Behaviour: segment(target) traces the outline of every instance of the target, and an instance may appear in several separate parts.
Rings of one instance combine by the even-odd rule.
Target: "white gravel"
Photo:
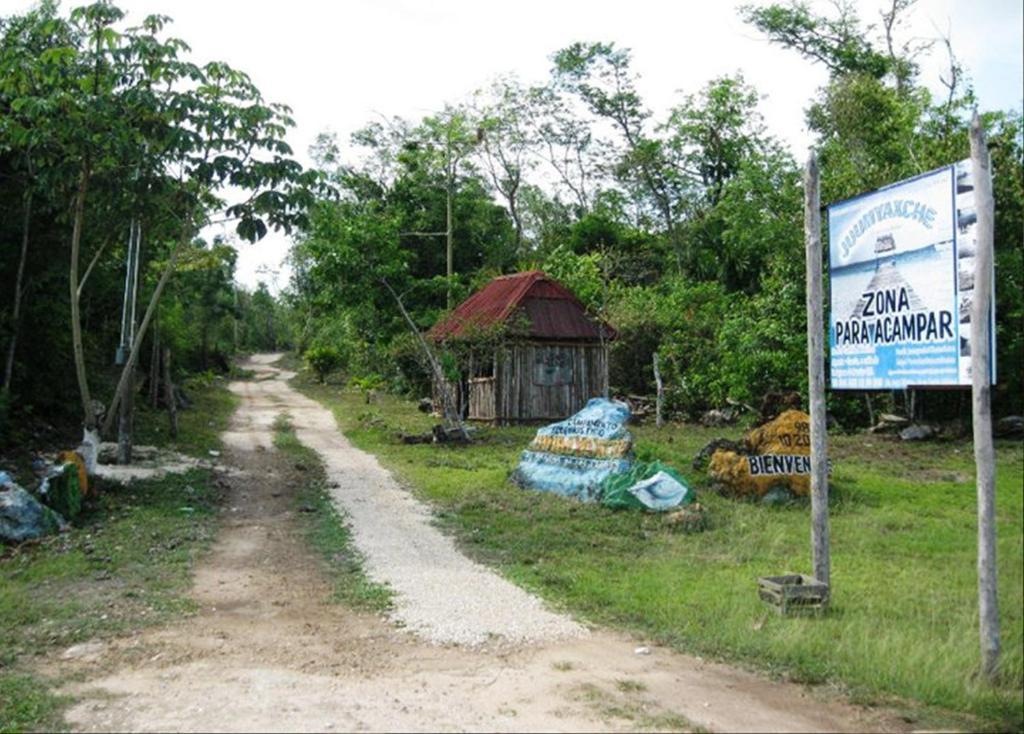
[[[258,378],[268,371],[274,378],[236,384],[243,398],[261,419],[253,421],[251,441],[254,446],[267,446],[268,414],[289,412],[298,440],[319,454],[326,465],[331,495],[338,509],[347,517],[357,550],[364,556],[366,573],[372,580],[389,586],[394,593],[393,619],[427,640],[440,644],[477,645],[498,638],[517,643],[532,643],[585,635],[587,630],[568,617],[546,610],[540,600],[462,554],[451,539],[434,526],[429,509],[403,489],[373,456],[352,446],[339,430],[330,411],[292,389],[285,381],[293,375],[269,366],[277,357],[259,354],[245,367],[256,370]]]

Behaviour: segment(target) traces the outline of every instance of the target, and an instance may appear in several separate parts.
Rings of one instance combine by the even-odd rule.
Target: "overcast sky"
[[[739,20],[734,2],[651,0],[522,0],[500,3],[479,0],[347,0],[343,2],[304,0],[268,3],[225,0],[117,0],[132,21],[156,12],[175,19],[169,31],[190,43],[195,61],[222,60],[250,74],[267,99],[291,105],[297,125],[288,138],[302,162],[308,162],[307,148],[320,131],[335,131],[341,140],[379,114],[418,118],[463,99],[499,74],[514,73],[527,83],[545,80],[553,52],[575,41],[609,41],[631,50],[644,102],[659,116],[683,93],[697,92],[712,77],[741,71],[764,97],[761,109],[770,131],[789,144],[795,156],[804,157],[809,140],[802,111],[825,78],[824,70],[769,44]],[[910,16],[906,37],[928,38],[950,34],[955,51],[970,73],[982,109],[1021,109],[1024,92],[1024,3],[1018,0],[920,0]],[[289,244],[285,237],[272,234],[256,245],[240,245],[238,280],[251,287],[261,278],[283,288],[288,280],[281,263]],[[947,60],[939,49],[923,65],[922,81],[938,90],[938,76]],[[885,0],[859,0],[860,18],[875,22]],[[0,14],[25,11],[32,3],[0,0]]]

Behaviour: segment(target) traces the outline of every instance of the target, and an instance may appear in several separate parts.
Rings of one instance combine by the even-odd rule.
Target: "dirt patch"
[[[322,562],[304,542],[293,499],[303,475],[258,434],[273,423],[272,411],[254,397],[266,383],[248,382],[237,388],[244,398],[228,434],[235,439],[223,460],[246,471],[229,477],[222,531],[211,552],[196,571],[193,595],[201,610],[190,619],[102,644],[91,643],[66,651],[45,671],[75,681],[64,688],[81,699],[66,715],[70,725],[80,731],[456,731],[603,731],[629,729],[684,730],[697,727],[733,731],[894,731],[906,728],[898,719],[833,701],[817,700],[815,692],[653,646],[637,652],[638,641],[598,630],[586,637],[539,645],[484,644],[472,647],[432,645],[372,614],[359,613],[330,602],[331,584],[319,570]],[[302,436],[301,413],[292,412],[298,436]],[[472,595],[472,589],[453,588],[451,595]]]

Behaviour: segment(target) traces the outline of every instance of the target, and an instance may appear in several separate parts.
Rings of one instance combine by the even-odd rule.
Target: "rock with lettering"
[[[708,469],[711,477],[732,494],[761,498],[774,488],[784,488],[796,496],[806,496],[809,492],[810,476],[810,420],[807,414],[798,410],[787,410],[771,421],[749,432],[744,438],[743,445],[747,453],[721,448],[712,454]]]
[[[632,466],[633,438],[625,426],[630,417],[630,410],[626,403],[594,397],[581,411],[565,420],[539,429],[534,439],[521,456],[520,461],[512,476],[514,482],[525,488],[551,492],[588,501],[597,499],[603,482],[609,476],[626,471]]]

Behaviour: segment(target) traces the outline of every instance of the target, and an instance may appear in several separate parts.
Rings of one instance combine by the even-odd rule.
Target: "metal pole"
[[[120,339],[115,359],[115,364],[123,365],[134,338],[136,315],[136,306],[141,237],[141,226],[138,220],[133,218],[130,225],[126,251],[126,269],[122,311]]]
[[[995,456],[992,435],[991,400],[991,312],[993,275],[994,205],[989,152],[979,117],[975,111],[970,128],[970,143],[977,223],[977,252],[975,262],[975,283],[971,315],[971,362],[974,452],[976,465],[978,530],[978,591],[980,644],[983,674],[990,680],[995,677],[1000,656],[1000,634],[997,595],[996,536],[995,517]]]
[[[829,545],[827,431],[824,369],[822,260],[819,171],[816,153],[812,150],[809,156],[804,176],[805,192],[806,295],[810,421],[810,446],[811,532],[813,569],[815,578],[826,584],[830,584],[830,550]]]

